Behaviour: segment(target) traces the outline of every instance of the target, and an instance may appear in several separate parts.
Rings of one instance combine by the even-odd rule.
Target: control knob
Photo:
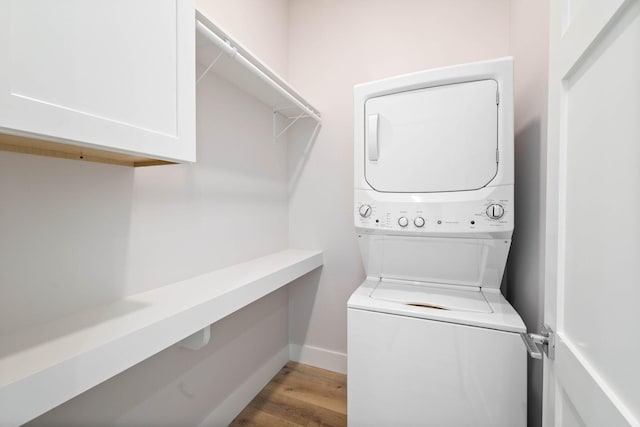
[[[398,219],[398,223],[402,228],[407,227],[409,221],[408,220],[406,217],[403,216]]]
[[[423,227],[425,225],[425,221],[423,217],[422,217],[419,216],[414,219],[414,225],[419,228]]]
[[[370,216],[372,211],[372,207],[371,206],[367,204],[362,204],[359,209],[359,213],[362,218],[366,218]]]
[[[504,213],[504,209],[502,205],[498,204],[492,204],[487,207],[486,212],[487,216],[492,219],[499,219],[503,217]]]

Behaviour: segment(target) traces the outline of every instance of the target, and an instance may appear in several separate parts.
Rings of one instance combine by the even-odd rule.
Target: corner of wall
[[[289,349],[286,345],[276,354],[262,365],[255,370],[252,374],[244,383],[240,385],[212,412],[197,426],[201,427],[212,427],[224,425],[229,425],[234,419],[272,379],[289,360]]]
[[[304,345],[289,343],[289,358],[290,360],[318,367],[323,369],[343,374],[347,374],[347,354],[308,345]]]

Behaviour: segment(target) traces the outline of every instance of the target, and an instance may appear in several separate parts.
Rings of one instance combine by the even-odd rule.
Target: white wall
[[[508,297],[525,322],[530,332],[540,331],[543,321],[543,295],[545,232],[546,144],[547,87],[548,63],[548,1],[511,0],[511,49],[515,65],[515,192],[516,226],[508,266]],[[529,400],[528,417],[530,427],[541,425],[542,409],[542,361],[529,360]]]
[[[175,165],[133,169],[124,167],[0,152],[0,334],[112,300],[286,248],[288,243],[287,145],[272,143],[272,110],[236,88],[213,75],[204,79],[197,90],[198,162],[194,165]],[[224,424],[220,420],[239,411],[228,398],[244,388],[261,387],[288,359],[287,289],[268,296],[213,326],[211,344],[196,353],[172,347],[34,420],[33,425],[60,426],[113,425],[194,425],[214,412],[207,424]],[[251,28],[271,50],[263,53],[286,59],[286,46],[282,42],[287,30],[281,1],[273,0],[272,19],[264,21],[264,15],[243,17],[246,26]],[[281,59],[277,66],[284,71],[286,62]]]
[[[319,247],[325,250],[325,262],[318,285],[311,281],[317,277],[300,279],[305,284],[290,289],[290,340],[307,350],[301,358],[331,369],[344,371],[346,367],[346,303],[349,296],[364,278],[353,222],[353,84],[423,69],[509,55],[509,0],[478,1],[474,0],[423,1],[407,0],[386,1],[382,0],[320,1],[292,0],[289,18],[289,81],[322,112],[323,127],[308,157],[306,165],[291,195],[290,208],[290,246]],[[292,146],[290,156],[299,155]]]

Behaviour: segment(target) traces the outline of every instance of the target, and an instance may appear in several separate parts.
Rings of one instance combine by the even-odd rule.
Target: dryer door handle
[[[368,116],[367,131],[367,141],[368,161],[377,161],[379,157],[378,132],[378,114],[373,114]]]

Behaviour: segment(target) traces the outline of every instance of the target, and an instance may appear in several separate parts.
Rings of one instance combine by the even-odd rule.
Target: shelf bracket
[[[321,122],[318,121],[312,133],[308,142],[309,147],[315,138],[321,126]]]
[[[230,58],[234,58],[238,53],[237,48],[234,47],[228,39],[223,42],[217,46],[221,49],[218,54],[200,76],[196,82],[196,86],[200,81],[215,65],[222,56],[226,53]]]
[[[294,125],[299,119],[314,118],[309,115],[304,113],[294,116],[290,116],[284,113],[284,111],[294,109],[298,107],[286,107],[286,108],[273,109],[273,141],[275,142]],[[279,130],[278,127],[278,115],[284,118],[287,122],[283,129]],[[319,128],[320,122],[318,121],[310,138],[313,139]]]
[[[237,48],[232,45],[231,41],[227,39],[223,40],[218,37],[213,39],[214,43],[221,50],[218,54],[199,77],[196,81],[196,85],[200,82],[205,75],[211,70],[222,56],[226,53],[230,58],[234,58],[238,53]],[[210,31],[203,25],[197,21],[196,24],[197,28],[202,27],[202,31],[207,35]],[[208,37],[211,39],[211,36]]]
[[[224,51],[220,51],[218,54],[198,78],[196,81],[196,85],[200,84],[199,83],[205,76],[215,65],[222,56],[224,53]]]
[[[184,339],[178,343],[180,347],[191,350],[199,350],[206,346],[209,343],[211,335],[210,330],[210,325],[209,325]]]

